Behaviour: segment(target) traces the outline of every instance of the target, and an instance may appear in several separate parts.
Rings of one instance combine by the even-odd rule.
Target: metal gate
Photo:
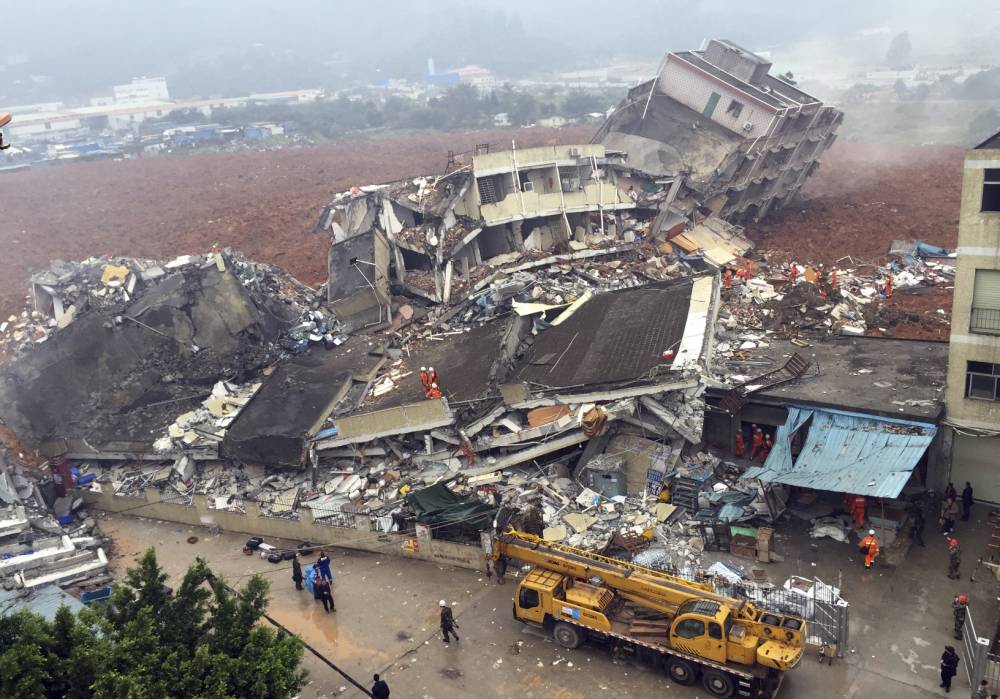
[[[742,581],[731,585],[716,583],[716,588],[720,593],[747,600],[758,607],[767,611],[800,616],[807,621],[807,641],[815,645],[826,644],[835,648],[838,657],[843,657],[849,641],[849,604],[829,586],[816,577],[809,581],[803,578],[793,578],[811,584],[806,592],[785,589],[781,587],[771,587]]]
[[[988,681],[991,693],[1000,691],[1000,656],[990,653],[990,640],[978,635],[974,625],[972,609],[970,605],[967,611],[966,620],[963,626],[960,653],[973,695],[983,679]]]

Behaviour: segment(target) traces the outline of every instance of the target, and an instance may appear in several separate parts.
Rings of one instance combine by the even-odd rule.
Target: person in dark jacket
[[[957,669],[959,662],[959,657],[952,646],[945,646],[945,650],[941,656],[940,669],[941,682],[940,687],[945,688],[946,692],[950,693],[952,679],[957,673]]]
[[[962,510],[961,521],[969,521],[971,513],[971,508],[973,504],[973,489],[970,483],[966,482],[963,490],[961,494],[961,502]]]
[[[449,634],[453,635],[456,641],[460,640],[454,629],[457,628],[454,618],[452,610],[447,604],[445,600],[440,600],[439,604],[440,610],[440,622],[444,643],[450,643]]]
[[[946,487],[943,494],[945,500],[952,498],[956,498],[958,494],[956,489],[953,483],[949,482]]]
[[[298,554],[296,554],[292,561],[292,580],[294,581],[296,589],[300,591],[303,590],[302,581],[303,583],[303,574]]]
[[[384,680],[380,679],[380,675],[376,673],[374,676],[374,683],[371,689],[371,694],[374,699],[389,699],[390,694],[390,690],[387,684]]]
[[[317,577],[314,581],[314,597],[322,602],[324,608],[327,613],[331,611],[336,611],[332,594],[332,590],[329,582],[323,578],[317,575]]]
[[[331,570],[331,563],[330,558],[326,555],[325,551],[320,551],[319,557],[317,559],[316,566],[321,576],[328,581],[332,582],[333,578]]]
[[[923,539],[923,535],[925,524],[925,519],[922,509],[919,505],[915,505],[912,509],[911,514],[911,522],[910,536],[911,542],[924,548],[925,544]]]

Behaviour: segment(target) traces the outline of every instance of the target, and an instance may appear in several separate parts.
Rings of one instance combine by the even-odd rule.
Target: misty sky
[[[988,63],[998,61],[996,36],[1000,35],[1000,3],[989,0],[848,0],[824,4],[791,0],[765,0],[743,4],[727,0],[633,0],[622,4],[592,1],[511,0],[494,6],[466,0],[377,0],[368,3],[298,0],[281,3],[250,0],[15,0],[3,4],[4,33],[0,55],[0,103],[21,96],[70,99],[90,96],[137,75],[166,75],[176,97],[239,94],[254,90],[335,86],[345,80],[420,76],[430,55],[441,69],[474,62],[488,66],[504,77],[517,78],[544,71],[591,67],[617,61],[656,62],[665,50],[695,48],[707,37],[725,37],[754,50],[770,50],[779,69],[783,59],[797,68],[814,62],[878,60],[892,35],[869,30],[909,31],[916,56]]]

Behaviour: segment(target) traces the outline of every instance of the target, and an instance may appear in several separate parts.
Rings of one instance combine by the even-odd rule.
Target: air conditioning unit
[[[522,183],[522,191],[527,192],[533,192],[533,183],[530,179]]]
[[[581,155],[581,151],[580,149],[575,147],[571,147],[569,150],[569,156],[572,157],[580,157]]]
[[[744,131],[748,133],[752,131],[754,127],[753,123],[749,121],[745,121],[742,127],[743,131]]]

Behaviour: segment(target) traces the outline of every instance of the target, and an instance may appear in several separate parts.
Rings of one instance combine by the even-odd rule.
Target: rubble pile
[[[772,267],[765,261],[757,263],[754,275],[747,279],[733,278],[730,289],[723,294],[724,310],[720,313],[721,323],[718,350],[721,357],[739,357],[739,353],[760,346],[766,347],[766,338],[806,336],[812,333],[849,335],[886,334],[895,323],[913,319],[886,304],[893,294],[921,288],[952,285],[954,278],[954,256],[939,248],[931,248],[938,251],[936,258],[929,259],[916,255],[903,255],[882,266],[824,269],[822,265],[813,266],[794,263],[794,274],[790,266]],[[947,311],[942,311],[935,322],[947,324]]]
[[[31,588],[53,583],[63,587],[99,585],[111,579],[106,575],[108,560],[104,548],[106,544],[94,520],[82,507],[82,499],[64,486],[66,479],[77,479],[67,471],[59,479],[30,477],[13,468],[0,469],[0,584],[4,589]],[[0,460],[5,460],[1,449]]]

